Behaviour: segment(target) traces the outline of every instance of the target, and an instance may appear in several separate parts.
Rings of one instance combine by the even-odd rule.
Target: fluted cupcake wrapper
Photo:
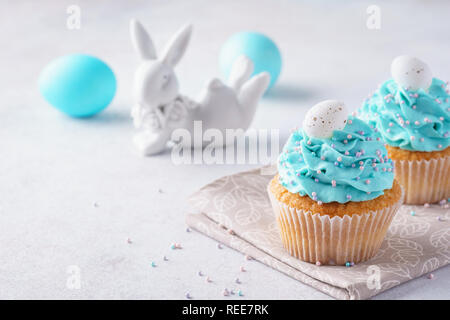
[[[275,213],[283,245],[291,255],[304,261],[314,263],[344,265],[348,262],[355,263],[366,261],[373,257],[379,249],[392,220],[402,203],[402,197],[393,205],[382,210],[361,214],[346,215],[342,217],[337,216],[330,218],[329,216],[293,208],[277,200],[273,194],[268,190],[270,200]]]
[[[405,195],[405,204],[416,204],[433,203],[450,197],[450,157],[444,157],[444,158],[425,160],[394,160],[395,176],[404,189]]]

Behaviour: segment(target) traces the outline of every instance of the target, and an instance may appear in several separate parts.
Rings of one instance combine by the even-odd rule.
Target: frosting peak
[[[336,201],[342,203],[350,201],[364,201],[373,199],[383,194],[385,189],[391,189],[394,177],[392,163],[387,156],[387,151],[377,134],[365,122],[353,117],[349,117],[343,130],[334,130],[331,138],[327,139],[310,137],[301,129],[292,133],[278,159],[278,170],[281,184],[292,193],[298,193],[303,196],[307,195],[314,200],[326,203]]]
[[[439,79],[433,78],[432,83],[427,91],[420,89],[416,91],[409,90],[400,86],[392,79],[386,81],[380,87],[371,97],[364,102],[360,110],[361,117],[372,125],[376,126],[385,142],[392,146],[414,151],[424,151],[428,152],[433,151],[443,150],[449,146],[450,142],[450,99],[449,91],[445,83]]]

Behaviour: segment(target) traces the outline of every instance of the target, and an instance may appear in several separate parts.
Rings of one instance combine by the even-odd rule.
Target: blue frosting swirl
[[[361,118],[373,125],[378,129],[382,137],[386,143],[392,146],[414,151],[424,151],[428,152],[433,151],[443,150],[450,145],[450,95],[445,83],[441,80],[434,78],[430,87],[427,91],[420,89],[416,91],[407,90],[398,86],[393,79],[388,80],[382,84],[378,90],[369,98],[365,101],[359,111]]]
[[[292,133],[284,147],[278,159],[279,182],[291,193],[297,193],[302,196],[307,195],[313,200],[325,203],[332,202],[345,203],[351,201],[364,201],[373,199],[384,194],[384,190],[392,188],[394,176],[392,162],[387,156],[387,151],[379,136],[363,121],[350,116],[344,129],[334,131],[332,137],[328,139],[322,139],[310,137],[301,129]]]

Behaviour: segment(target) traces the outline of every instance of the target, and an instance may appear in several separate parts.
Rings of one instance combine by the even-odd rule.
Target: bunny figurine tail
[[[250,77],[253,72],[254,68],[254,64],[249,58],[244,55],[242,55],[235,61],[230,72],[228,82],[231,88],[233,88],[238,94],[243,84],[250,78]]]
[[[239,94],[238,99],[242,107],[244,112],[244,116],[249,126],[253,117],[260,99],[269,86],[270,80],[270,74],[267,72],[262,72],[253,77],[247,81],[243,84]]]

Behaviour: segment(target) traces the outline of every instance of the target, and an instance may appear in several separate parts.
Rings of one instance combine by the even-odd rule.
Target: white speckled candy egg
[[[347,123],[348,113],[344,103],[334,100],[326,100],[313,106],[306,114],[303,123],[303,129],[309,137],[320,138],[331,138],[334,130],[342,130]]]
[[[421,88],[425,90],[429,88],[432,82],[432,74],[430,69],[426,63],[417,58],[409,56],[403,55],[395,58],[392,63],[391,68],[392,77],[396,82],[401,87],[413,90],[417,90]]]

